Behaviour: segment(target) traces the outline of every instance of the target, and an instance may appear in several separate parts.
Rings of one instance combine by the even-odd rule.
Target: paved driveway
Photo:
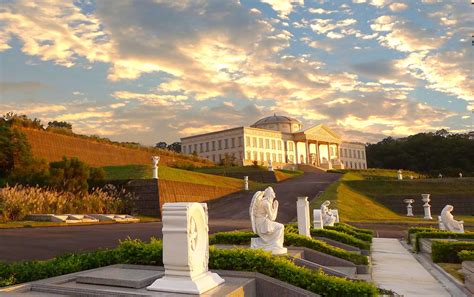
[[[115,247],[120,239],[125,239],[129,237],[147,240],[151,237],[161,238],[161,222],[151,223],[123,224],[56,227],[26,228],[16,229],[0,229],[0,261],[11,261],[41,259],[47,259],[68,252],[74,252],[92,250],[100,248]],[[299,177],[285,181],[274,186],[277,197],[280,203],[280,207],[277,221],[286,223],[296,217],[296,196],[307,196],[311,199],[341,176],[337,174],[317,173],[306,173]],[[211,233],[221,231],[250,228],[248,209],[253,192],[251,193],[237,193],[209,203],[209,212],[210,220],[209,225]]]

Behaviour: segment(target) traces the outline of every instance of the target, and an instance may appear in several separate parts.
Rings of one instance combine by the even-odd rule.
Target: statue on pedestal
[[[284,239],[284,225],[275,221],[277,216],[279,203],[276,199],[276,195],[272,187],[267,187],[264,192],[260,191],[255,193],[252,199],[249,211],[252,225],[253,232],[259,235],[259,238],[251,238],[251,248],[257,249],[261,248],[265,250],[270,251],[274,254],[287,254],[287,249],[283,247]]]
[[[324,226],[333,226],[337,219],[336,215],[334,214],[332,210],[327,207],[330,205],[330,201],[328,200],[327,200],[321,205],[321,209],[320,207],[323,223]]]
[[[455,208],[451,205],[446,205],[443,209],[440,217],[445,229],[448,231],[460,233],[464,233],[464,225],[463,227],[464,222],[462,221],[456,221],[451,213],[451,212]]]

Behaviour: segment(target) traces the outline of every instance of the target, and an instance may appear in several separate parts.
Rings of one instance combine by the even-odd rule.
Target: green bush
[[[439,231],[427,232],[423,232],[415,233],[416,238],[415,243],[414,249],[415,251],[419,251],[420,245],[420,239],[424,238],[441,239],[474,239],[474,232],[458,233],[443,231],[437,230]]]
[[[209,268],[214,269],[234,270],[243,271],[252,271],[261,273],[323,296],[378,296],[378,291],[374,286],[365,282],[355,281],[351,281],[341,278],[326,275],[320,272],[297,266],[285,257],[276,257],[267,252],[260,250],[240,249],[222,250],[211,248],[210,255]]]
[[[474,251],[470,250],[463,250],[458,253],[458,257],[463,261],[474,261]]]
[[[371,235],[373,235],[373,231],[369,229],[367,229],[355,227],[351,225],[344,223],[336,223],[335,226],[337,227],[341,227],[345,228],[350,229],[358,233],[363,233]]]
[[[446,231],[441,230],[430,227],[412,227],[408,229],[407,243],[410,244],[411,244],[411,235],[422,232],[435,232],[439,231],[446,232]]]
[[[373,238],[373,234],[371,233],[370,234],[366,232],[356,231],[357,230],[349,227],[346,227],[350,225],[342,224],[335,224],[335,226],[324,226],[324,229],[328,230],[332,230],[345,233],[354,237],[361,240],[371,243]],[[363,230],[365,229],[361,229],[359,230]],[[371,232],[373,232],[369,230],[367,230]]]
[[[460,263],[462,262],[458,255],[458,253],[465,250],[469,251],[474,252],[474,242],[462,241],[453,242],[439,241],[437,240],[432,242],[432,260],[437,263],[441,262],[446,263]]]
[[[330,239],[362,249],[366,250],[370,250],[370,243],[367,242],[359,239],[351,235],[341,232],[333,230],[317,229],[311,228],[311,236],[316,237],[322,237]]]
[[[242,249],[220,250],[210,247],[209,268],[214,269],[221,269],[258,272],[324,296],[377,296],[378,290],[371,284],[359,281],[352,281],[341,278],[326,275],[320,272],[297,266],[285,257],[276,257],[267,252],[259,250]],[[14,263],[10,264],[0,263],[0,286],[6,286],[80,271],[115,264],[122,263],[148,265],[162,265],[162,242],[154,239],[149,243],[129,239],[120,243],[118,248],[78,254],[70,254],[55,258],[51,260]]]
[[[346,251],[337,247],[333,247],[324,242],[289,232],[285,232],[285,238],[284,245],[287,246],[306,247],[314,250],[344,259],[359,265],[367,265],[368,261],[367,257],[362,255]],[[252,232],[231,231],[233,232],[221,232],[214,234],[210,237],[210,244],[249,245],[252,238],[257,236]]]

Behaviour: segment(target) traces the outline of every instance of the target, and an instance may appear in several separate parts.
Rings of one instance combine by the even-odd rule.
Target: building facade
[[[345,168],[350,169],[366,169],[367,167],[365,145],[361,143],[353,142],[343,142],[340,149],[341,161],[343,163]]]
[[[181,138],[183,153],[196,154],[217,163],[221,162],[226,154],[235,157],[237,163],[244,165],[250,165],[256,162],[267,166],[271,159],[274,167],[283,168],[296,164],[309,164],[323,169],[344,168],[341,152],[341,148],[349,148],[342,140],[340,136],[325,125],[318,125],[303,129],[302,123],[298,120],[290,117],[273,115],[260,120],[249,127],[241,127]],[[364,150],[364,165],[365,163],[365,148],[362,144],[357,150]]]

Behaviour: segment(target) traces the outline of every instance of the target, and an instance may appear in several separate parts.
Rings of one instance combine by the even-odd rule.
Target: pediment
[[[318,125],[316,125],[308,128],[300,132],[302,133],[309,139],[314,139],[327,141],[338,142],[338,143],[342,141],[341,136],[328,127],[322,124]]]

